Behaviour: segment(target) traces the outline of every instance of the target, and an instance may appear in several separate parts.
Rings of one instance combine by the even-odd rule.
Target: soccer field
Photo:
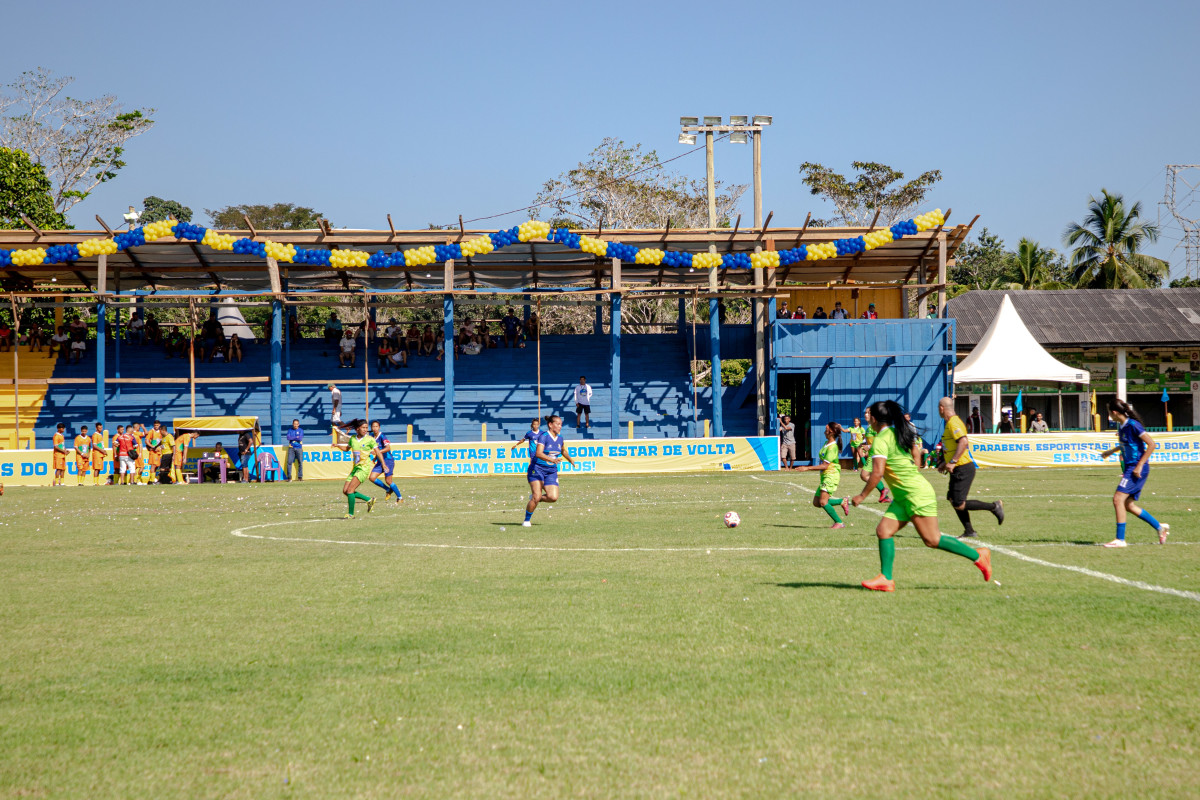
[[[406,483],[404,507],[380,500],[371,514],[344,521],[345,502],[334,482],[254,486],[11,488],[3,497],[0,634],[0,797],[121,798],[428,797],[1195,797],[1200,750],[1200,540],[1195,523],[1197,470],[1155,466],[1143,504],[1173,529],[1165,548],[1146,524],[1132,518],[1125,551],[1084,546],[1112,539],[1116,469],[980,471],[973,496],[1006,499],[1007,523],[974,513],[983,543],[995,545],[991,585],[966,559],[924,548],[909,529],[898,540],[895,595],[865,592],[858,583],[880,571],[873,532],[881,506],[872,500],[839,531],[810,502],[816,473],[564,477],[562,501],[538,508],[531,530],[520,527],[527,485],[520,479],[432,479]],[[942,531],[956,536],[962,528],[943,498]],[[742,514],[742,527],[725,530],[720,517],[730,509]],[[841,483],[849,496],[863,484],[849,471]],[[941,496],[947,479],[927,472]]]

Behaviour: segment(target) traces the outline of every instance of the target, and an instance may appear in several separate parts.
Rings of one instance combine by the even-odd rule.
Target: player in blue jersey
[[[1146,432],[1135,409],[1128,403],[1117,398],[1108,401],[1108,416],[1119,425],[1118,445],[1101,453],[1103,459],[1115,453],[1120,453],[1123,474],[1113,497],[1116,519],[1116,538],[1102,546],[1112,548],[1126,548],[1125,533],[1127,512],[1133,514],[1156,529],[1160,545],[1164,544],[1169,534],[1169,525],[1159,522],[1147,511],[1136,504],[1149,476],[1149,459],[1156,446],[1152,437]]]
[[[394,466],[394,457],[389,439],[381,430],[379,421],[372,421],[371,426],[371,435],[376,441],[381,457],[373,463],[370,480],[385,491],[385,499],[390,493],[394,493],[398,504],[403,502],[402,494],[393,481]]]
[[[540,419],[534,418],[530,424],[530,428],[516,444],[514,444],[511,450],[511,454],[515,455],[517,450],[528,443],[528,454],[532,462],[532,460],[536,452],[537,439],[540,435]]]
[[[565,446],[564,438],[560,435],[563,419],[557,415],[546,416],[547,429],[538,436],[535,449],[527,474],[531,495],[526,508],[524,527],[531,527],[531,517],[540,502],[556,502],[559,496],[558,465],[564,459],[569,463],[574,464]]]

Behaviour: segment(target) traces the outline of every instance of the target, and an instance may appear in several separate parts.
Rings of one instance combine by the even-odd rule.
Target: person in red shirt
[[[134,461],[131,455],[131,451],[133,444],[133,437],[126,431],[125,426],[118,425],[117,434],[113,441],[113,448],[116,454],[114,469],[113,485],[126,484],[130,483],[130,478],[134,473]]]
[[[864,312],[861,316],[861,318],[866,319],[878,319],[878,315],[874,303],[870,303],[867,311]]]

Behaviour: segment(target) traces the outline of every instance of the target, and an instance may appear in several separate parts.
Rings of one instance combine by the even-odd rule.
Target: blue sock
[[[1156,530],[1160,527],[1157,521],[1147,510],[1143,509],[1137,516]]]
[[[380,478],[375,478],[373,483],[384,490],[386,495],[390,490],[387,484]]]
[[[525,521],[527,522],[531,520],[532,514],[533,512],[527,510],[525,513]]]
[[[402,499],[402,495],[397,485],[393,483],[389,486],[390,490],[394,492],[397,497]]]
[[[1116,526],[1116,538],[1119,540],[1125,540],[1125,533],[1126,523],[1118,523]]]

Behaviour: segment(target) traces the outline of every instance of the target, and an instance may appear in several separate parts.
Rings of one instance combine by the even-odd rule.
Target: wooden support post
[[[777,288],[777,276],[775,268],[766,270],[766,289],[771,298],[767,301],[764,325],[764,336],[765,340],[764,355],[766,369],[762,379],[767,396],[766,411],[766,429],[772,434],[777,434],[777,384],[774,372],[773,344],[774,324],[777,318],[777,301],[774,295]],[[767,239],[767,249],[774,250],[775,246],[773,239]]]
[[[195,418],[195,389],[196,385],[195,370],[195,334],[196,308],[194,298],[189,298],[189,367],[190,413],[191,417]]]
[[[407,443],[411,444],[413,441],[413,426],[410,422],[407,426]]]
[[[480,442],[487,442],[487,422],[483,422],[481,425],[481,437]]]
[[[634,422],[632,419],[628,421],[628,437],[630,440],[634,439]]]
[[[10,306],[13,317],[13,342],[12,346],[13,364],[13,388],[14,410],[14,433],[11,447],[15,449],[19,448],[19,444],[21,428],[20,413],[19,386],[20,382],[18,353],[19,347],[16,343],[19,339],[19,330],[20,322],[15,295],[10,293]]]

